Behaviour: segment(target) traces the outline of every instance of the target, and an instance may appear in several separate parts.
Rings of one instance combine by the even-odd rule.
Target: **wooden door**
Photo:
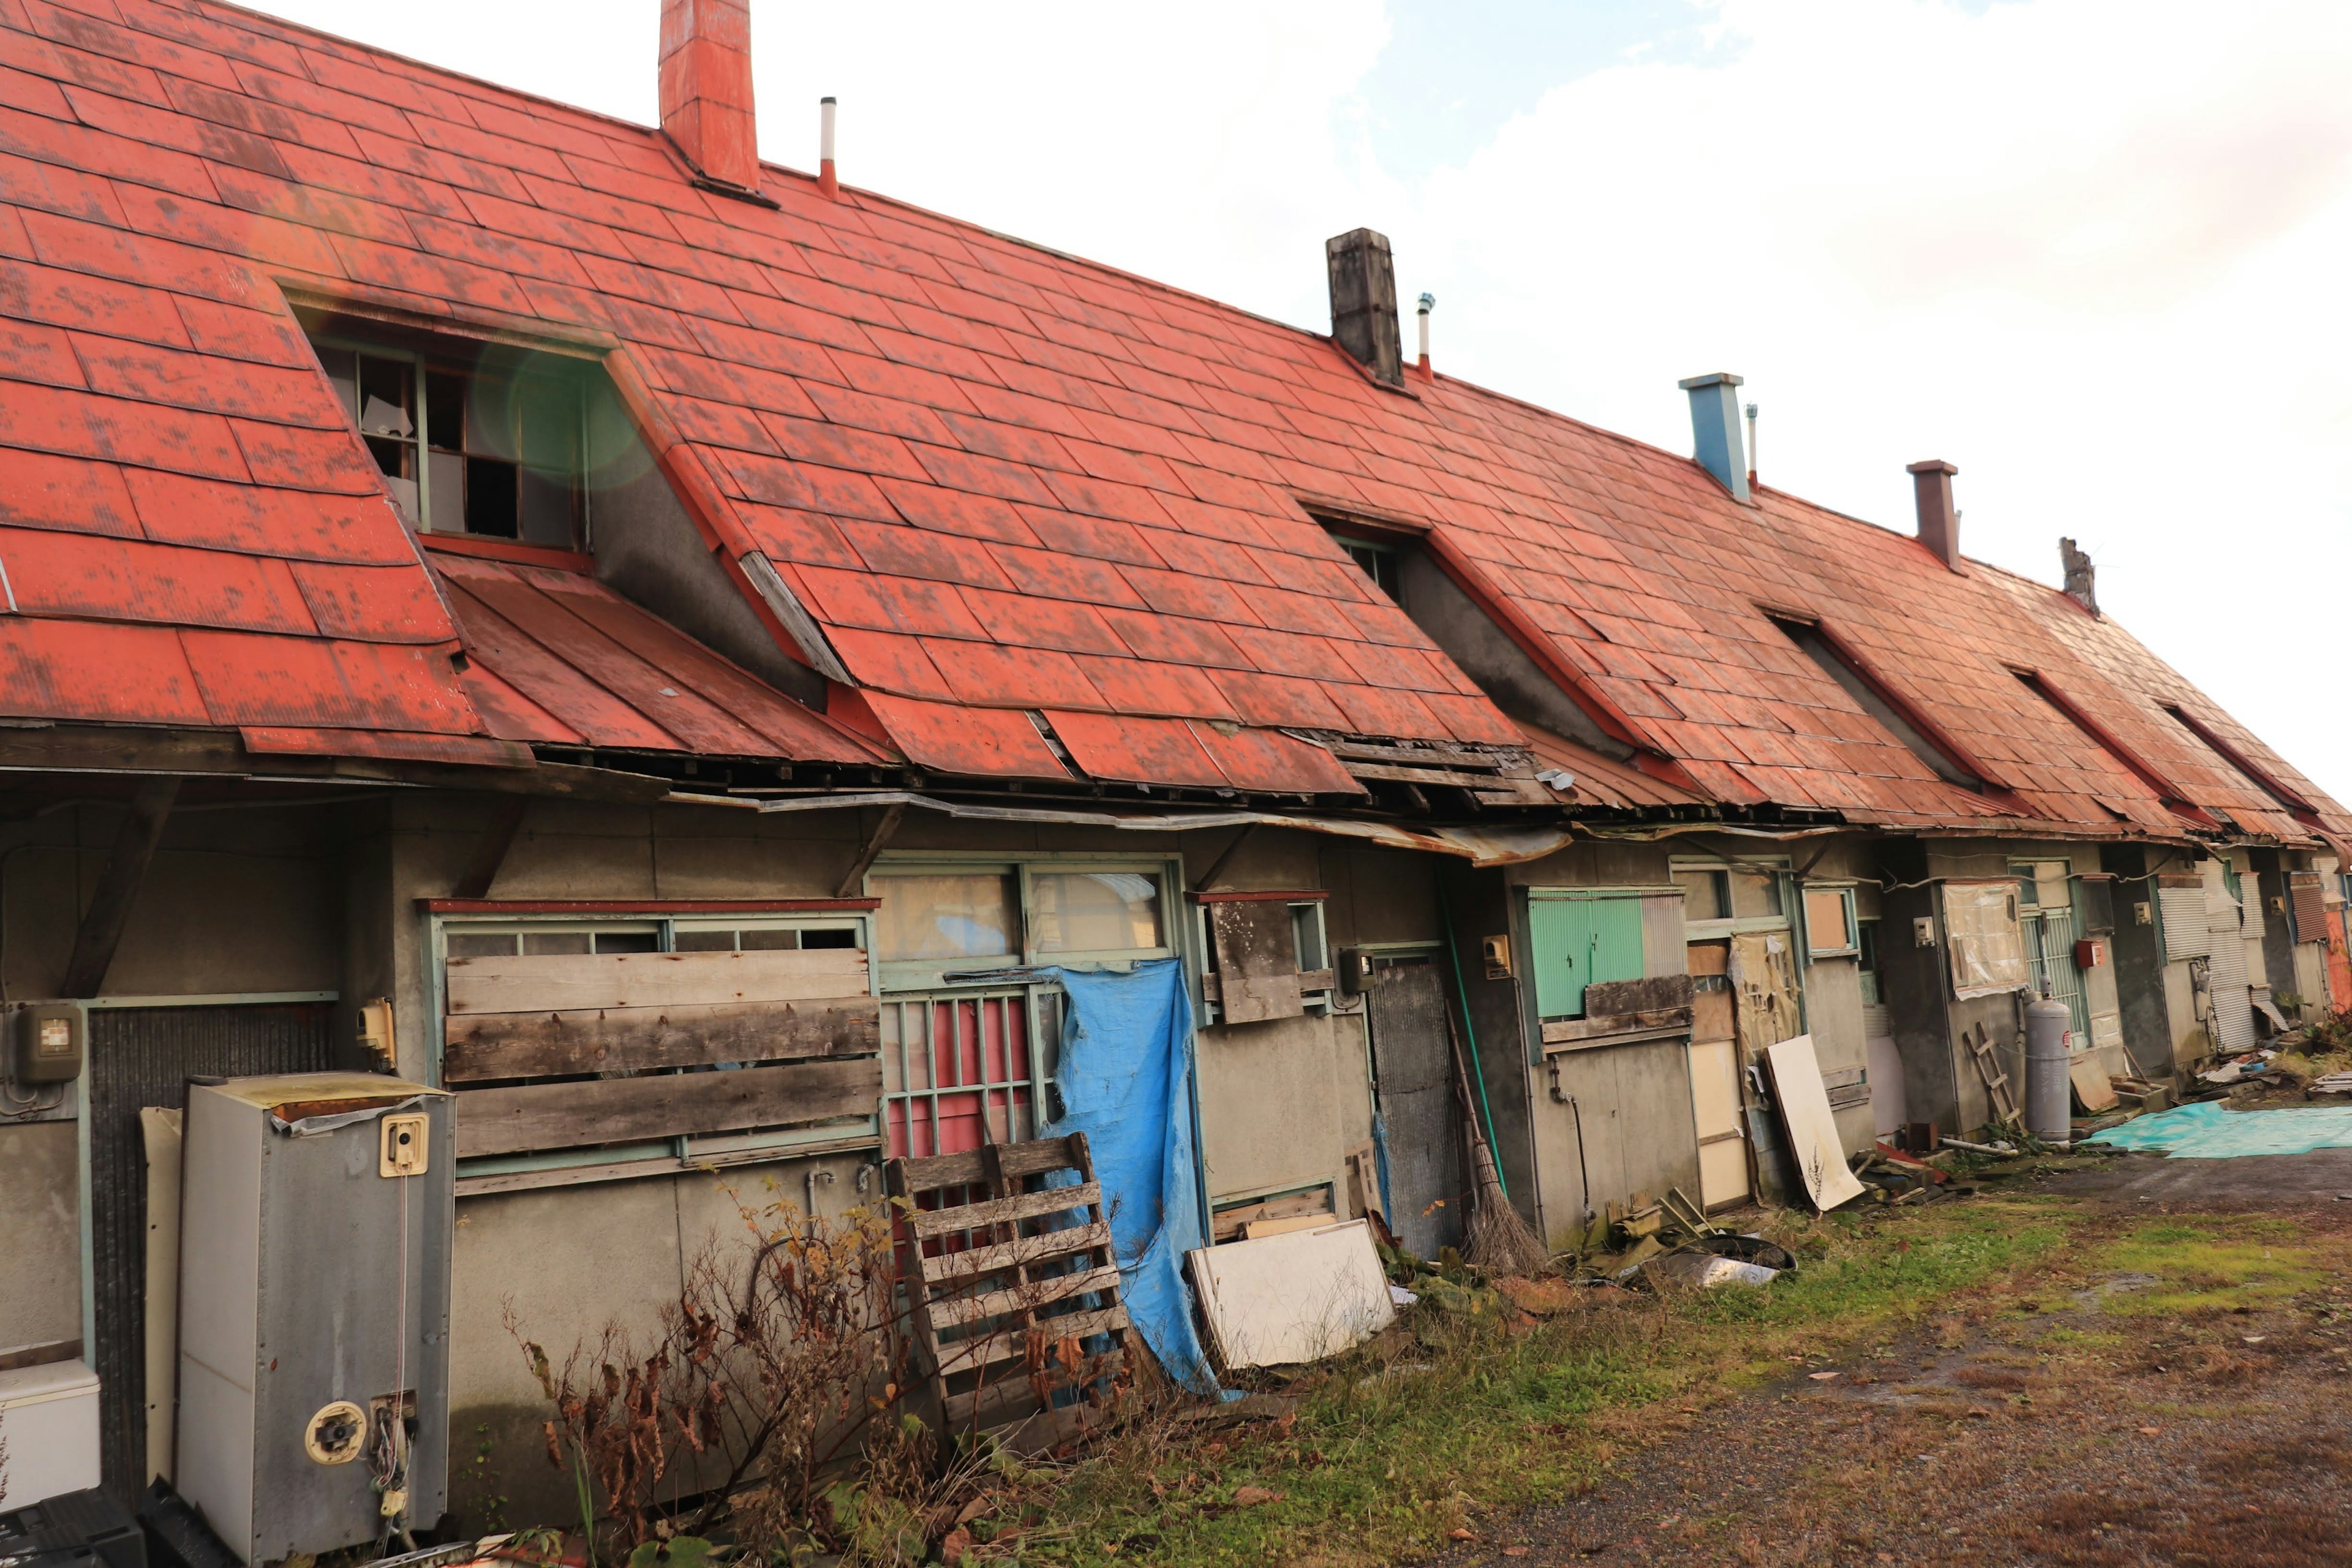
[[[1455,1091],[1445,1012],[1450,1005],[1439,969],[1432,963],[1386,967],[1375,972],[1367,999],[1377,1099],[1387,1152],[1389,1222],[1408,1252],[1432,1259],[1445,1247],[1459,1245],[1469,1187],[1459,1097]]]
[[[1689,1049],[1693,1107],[1698,1142],[1702,1205],[1710,1210],[1737,1205],[1750,1196],[1748,1153],[1745,1146],[1734,1000],[1727,975],[1728,944],[1720,941],[1691,943],[1686,953],[1694,983],[1694,1026]]]

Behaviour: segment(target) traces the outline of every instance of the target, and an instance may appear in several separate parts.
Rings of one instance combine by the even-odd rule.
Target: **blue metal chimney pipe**
[[[1696,458],[1737,500],[1746,504],[1751,500],[1736,388],[1743,384],[1743,377],[1727,373],[1719,373],[1682,380],[1678,384],[1689,394]]]

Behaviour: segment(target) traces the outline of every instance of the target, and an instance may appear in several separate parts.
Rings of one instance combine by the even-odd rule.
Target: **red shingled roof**
[[[894,761],[887,752],[783,696],[584,574],[436,551],[431,561],[454,606],[468,664],[462,681],[495,735],[514,742],[580,745],[603,750],[687,752],[698,755],[866,764]]]
[[[1769,490],[1743,508],[1688,461],[1442,377],[1381,388],[1326,339],[860,192],[828,200],[804,177],[767,170],[772,209],[698,189],[657,134],[202,0],[0,1],[0,521],[19,614],[0,622],[0,704],[10,711],[516,741],[656,723],[635,698],[590,718],[529,690],[528,658],[490,650],[495,594],[582,613],[541,574],[451,567],[479,665],[461,678],[446,658],[457,634],[291,319],[284,290],[463,331],[550,335],[603,349],[615,384],[706,537],[752,584],[770,566],[825,642],[803,653],[851,677],[838,715],[939,770],[1065,778],[1059,750],[1096,777],[1256,788],[1343,788],[1328,755],[1279,728],[1517,746],[1521,734],[1332,543],[1302,497],[1430,527],[1433,547],[1643,763],[1631,770],[1739,805],[1775,803],[1890,824],[1998,826],[2021,808],[2063,830],[2179,829],[2179,817],[2004,668],[2041,668],[2205,806],[2285,837],[2308,828],[2154,707],[2177,700],[2348,832],[2352,821],[2126,636],[2053,593],[1978,565],[1950,574],[1910,540]],[[1767,620],[1761,605],[1817,616],[1997,776],[1990,796],[1941,784]],[[717,700],[705,729],[657,724],[678,747],[784,731]],[[793,729],[789,745],[850,746],[835,725]],[[574,661],[573,698],[619,678]],[[68,682],[101,646],[109,674]]]

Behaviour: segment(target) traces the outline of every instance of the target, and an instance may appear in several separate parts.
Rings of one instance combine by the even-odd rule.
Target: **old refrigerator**
[[[376,1075],[324,1073],[239,1079],[192,1086],[187,1100],[183,1182],[176,1485],[245,1563],[257,1564],[377,1541],[386,1523],[423,1530],[441,1515],[446,1493],[447,1335],[454,1210],[452,1103],[446,1092]]]

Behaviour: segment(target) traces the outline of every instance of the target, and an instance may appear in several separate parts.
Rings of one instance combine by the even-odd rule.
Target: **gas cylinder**
[[[2028,1133],[2047,1142],[2064,1143],[2071,1140],[2071,1011],[2065,1004],[2045,997],[2029,1004],[2024,1010],[2026,1029],[2024,1118]]]

